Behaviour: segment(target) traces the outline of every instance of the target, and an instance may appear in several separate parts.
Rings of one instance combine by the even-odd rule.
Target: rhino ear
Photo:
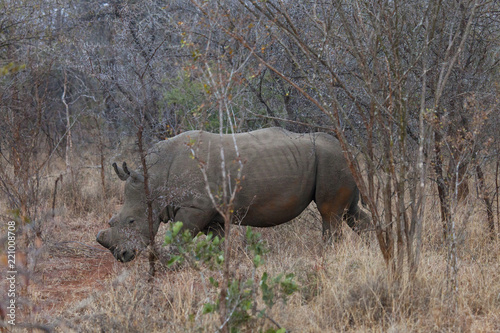
[[[123,162],[123,169],[119,167],[118,167],[116,163],[113,163],[112,165],[116,173],[120,179],[124,181],[128,179],[130,175],[130,171],[129,171],[125,162]]]
[[[144,176],[141,174],[137,172],[134,171],[130,173],[130,175],[133,181],[136,182],[144,182]]]

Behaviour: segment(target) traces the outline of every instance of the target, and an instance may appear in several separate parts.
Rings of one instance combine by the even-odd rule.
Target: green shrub
[[[273,276],[264,271],[257,279],[258,269],[264,262],[263,256],[268,252],[259,233],[254,232],[251,227],[246,228],[246,247],[253,264],[251,278],[245,279],[230,278],[227,285],[226,309],[230,309],[228,317],[223,319],[228,323],[231,332],[239,332],[244,327],[261,318],[271,319],[267,315],[274,305],[281,301],[286,303],[288,297],[299,289],[294,280],[295,276],[291,273],[283,273]],[[177,254],[173,255],[168,263],[169,266],[181,263],[186,263],[199,271],[207,288],[215,288],[220,296],[222,282],[223,274],[215,274],[206,279],[201,268],[206,267],[213,272],[222,272],[224,259],[224,251],[221,245],[224,240],[210,233],[206,236],[200,233],[193,238],[188,230],[182,231],[182,221],[171,224],[165,235],[165,245],[173,245],[177,250]],[[219,303],[219,296],[216,301],[204,303],[202,311],[203,314],[218,313],[220,308]],[[286,331],[273,321],[278,329],[271,328],[266,330],[267,333]],[[258,304],[258,299],[262,300],[263,306]]]

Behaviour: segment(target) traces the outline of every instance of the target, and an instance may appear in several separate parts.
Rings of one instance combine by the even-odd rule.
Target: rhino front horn
[[[116,173],[120,179],[124,181],[128,179],[130,176],[130,171],[129,171],[126,163],[124,161],[123,164],[123,169],[119,167],[116,163],[113,163],[112,165]]]
[[[109,229],[107,230],[102,230],[97,234],[96,241],[104,247],[108,249],[111,247],[109,237]]]

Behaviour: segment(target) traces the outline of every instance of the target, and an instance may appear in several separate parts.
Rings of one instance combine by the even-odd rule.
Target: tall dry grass
[[[446,247],[442,240],[442,230],[436,198],[430,192],[424,227],[424,242],[417,280],[412,286],[406,281],[395,287],[389,286],[386,279],[386,268],[373,235],[360,237],[345,227],[343,239],[332,246],[323,246],[321,238],[321,224],[317,212],[313,206],[292,222],[278,227],[259,230],[270,249],[259,272],[267,271],[271,275],[287,272],[293,272],[300,287],[299,291],[292,295],[286,304],[278,303],[268,314],[276,323],[294,332],[500,332],[500,241],[490,241],[487,233],[485,212],[480,201],[472,197],[458,209],[456,214],[459,261],[458,266],[458,291],[455,304],[447,292],[447,278]],[[163,266],[152,284],[147,283],[147,258],[143,256],[131,263],[115,265],[111,274],[90,284],[87,296],[59,304],[44,313],[34,311],[30,318],[30,322],[40,322],[60,332],[206,332],[215,331],[219,320],[215,314],[202,314],[203,304],[217,299],[217,291],[206,282],[206,276],[220,273],[204,270],[205,280],[198,271],[185,266],[170,269]],[[76,179],[76,190],[66,181],[59,192],[56,216],[44,222],[43,244],[52,244],[73,239],[91,246],[98,246],[94,241],[96,233],[122,201],[122,183],[115,178],[110,168],[107,172],[108,196],[103,198],[98,173],[95,169],[81,167]],[[236,228],[233,243],[232,273],[234,278],[245,279],[251,276],[252,264],[241,243],[244,232]],[[242,327],[242,332],[256,332],[276,327],[269,319],[261,318],[252,321]],[[56,247],[46,246],[40,260],[59,255]],[[44,197],[52,198],[51,181],[47,181]],[[168,257],[167,249],[162,248],[162,257]],[[162,238],[159,234],[157,242],[161,248]],[[61,284],[61,291],[71,293],[65,287]],[[34,282],[37,275],[44,272],[35,271]]]
[[[398,287],[391,289],[386,280],[386,268],[374,240],[367,241],[346,229],[344,240],[326,249],[321,243],[321,233],[315,213],[307,213],[288,225],[262,230],[262,236],[269,245],[270,251],[262,268],[270,274],[294,272],[301,288],[284,304],[277,304],[268,315],[283,327],[296,332],[500,332],[500,244],[488,241],[482,210],[475,209],[467,225],[460,225],[461,235],[460,242],[458,308],[453,307],[446,290],[446,248],[439,242],[441,230],[438,217],[433,209],[428,212],[426,231],[435,235],[427,235],[416,283],[411,286],[405,281]],[[203,315],[201,311],[203,304],[216,299],[216,292],[201,277],[199,272],[183,266],[175,270],[162,269],[153,284],[146,284],[146,259],[142,258],[130,264],[120,273],[102,282],[102,289],[93,292],[88,298],[74,304],[69,304],[67,309],[54,315],[61,331],[110,332],[194,332],[215,331],[219,319],[213,315]],[[237,245],[240,238],[236,236],[233,269],[234,277],[247,278],[251,271],[251,264],[243,249]],[[242,327],[245,333],[276,327],[268,320],[262,319]]]

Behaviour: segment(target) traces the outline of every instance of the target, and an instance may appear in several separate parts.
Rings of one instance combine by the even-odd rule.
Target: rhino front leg
[[[201,231],[207,235],[211,232],[215,238],[216,235],[217,236],[222,239],[225,235],[224,229],[224,225],[223,221],[222,221],[216,217],[216,218],[209,223],[209,224]]]
[[[181,207],[176,213],[173,219],[171,219],[175,222],[183,222],[183,230],[189,230],[194,238],[200,231],[203,232],[210,224],[214,217],[215,213],[211,210],[206,210],[197,208],[189,207]]]

